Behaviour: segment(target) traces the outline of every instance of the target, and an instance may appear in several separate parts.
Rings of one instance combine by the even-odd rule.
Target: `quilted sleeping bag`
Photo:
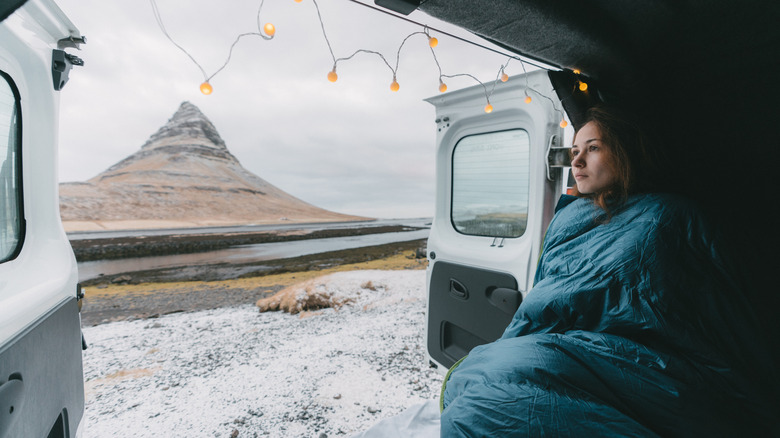
[[[577,199],[557,212],[548,230],[533,287],[499,340],[475,348],[449,372],[442,395],[441,437],[670,436],[779,436],[777,375],[765,350],[751,310],[740,293],[740,284],[700,215],[684,199],[670,195],[646,194],[632,196],[605,224],[591,200]]]

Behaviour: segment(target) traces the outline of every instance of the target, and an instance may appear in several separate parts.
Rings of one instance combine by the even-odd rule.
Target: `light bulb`
[[[328,73],[327,77],[330,82],[334,82],[334,83],[338,80],[338,76],[335,70],[335,69]]]
[[[209,95],[212,93],[213,89],[209,82],[208,81],[204,82],[200,85],[200,91],[205,95]]]
[[[484,107],[484,111],[487,113],[491,113],[493,110],[493,106],[489,103]]]
[[[429,37],[429,45],[431,48],[435,48],[438,44],[438,39],[434,37]]]
[[[573,72],[574,74],[579,75],[581,73],[580,70],[576,69],[574,69]]]
[[[502,72],[501,78],[500,78],[502,82],[506,82],[508,81],[509,77],[507,74]]]
[[[442,92],[442,93],[447,91],[447,85],[444,83],[440,81],[439,91]]]
[[[273,37],[275,33],[275,26],[271,23],[266,23],[264,26],[264,30],[267,35]]]
[[[525,100],[524,100],[526,104],[530,104],[532,102],[532,98],[530,96],[526,96]]]
[[[301,3],[302,0],[294,0],[295,2],[300,3]]]
[[[559,125],[561,128],[565,128],[568,124],[568,122],[566,120],[562,119]]]
[[[400,89],[400,86],[398,82],[394,79],[390,86],[391,91],[396,92]]]
[[[587,83],[580,81],[579,84],[579,90],[581,91],[585,91],[589,88],[588,87]]]

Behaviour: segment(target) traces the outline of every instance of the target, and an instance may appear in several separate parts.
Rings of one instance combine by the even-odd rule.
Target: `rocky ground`
[[[81,429],[84,437],[126,436],[143,437],[328,437],[353,435],[416,404],[436,399],[442,376],[429,366],[425,351],[425,240],[421,240],[298,257],[252,266],[189,267],[178,272],[186,281],[155,283],[161,271],[136,272],[124,279],[111,278],[86,285],[82,311],[82,325],[89,348],[84,352],[87,407]],[[342,298],[339,308],[309,309],[296,315],[279,312],[259,313],[256,301],[299,283],[332,289]],[[223,279],[227,270],[248,269],[243,278]],[[132,242],[104,242],[123,246]]]
[[[84,353],[87,404],[82,427],[83,437],[127,436],[142,437],[316,437],[351,436],[414,405],[438,398],[442,376],[429,366],[425,353],[425,270],[419,269],[387,271],[373,270],[338,272],[314,280],[319,286],[348,299],[343,307],[304,312],[296,315],[279,312],[261,313],[251,304],[106,323],[83,329],[90,347]],[[307,275],[282,274],[277,282],[285,283],[303,279]],[[208,293],[219,296],[225,291],[215,287]],[[150,285],[127,285],[119,288],[144,288]]]

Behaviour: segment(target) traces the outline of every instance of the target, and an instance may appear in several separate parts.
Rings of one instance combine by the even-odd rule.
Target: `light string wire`
[[[559,110],[553,99],[530,87],[527,71],[525,65],[526,61],[517,56],[508,55],[497,50],[434,28],[355,0],[348,0],[351,2],[422,27],[422,31],[413,32],[404,38],[397,50],[395,68],[390,64],[382,53],[372,50],[360,49],[346,57],[336,58],[335,53],[327,32],[317,0],[312,0],[315,7],[322,33],[333,61],[333,68],[328,78],[333,82],[337,80],[336,71],[339,62],[350,60],[360,53],[372,54],[378,56],[393,74],[393,82],[390,89],[396,91],[400,88],[396,79],[400,64],[400,57],[403,47],[411,37],[420,34],[424,35],[429,39],[431,53],[439,73],[440,91],[445,92],[447,87],[442,78],[468,77],[482,86],[487,104],[485,108],[486,113],[492,111],[490,100],[499,82],[505,82],[508,78],[505,71],[511,61],[515,60],[519,61],[524,73],[526,85],[524,91],[526,104],[532,102],[528,90],[550,101],[555,112],[564,115],[563,111]],[[465,73],[453,74],[444,74],[434,48],[437,40],[430,35],[431,29],[455,39],[462,41],[507,57],[506,63],[502,64],[489,90],[486,84],[473,75]],[[222,66],[209,76],[197,60],[185,49],[173,40],[165,27],[158,7],[155,0],[150,0],[155,19],[162,32],[171,43],[185,54],[200,70],[204,77],[204,82],[201,86],[201,90],[208,95],[211,91],[209,81],[226,68],[230,62],[234,48],[242,38],[249,36],[258,36],[266,40],[273,39],[275,30],[270,23],[266,25],[267,35],[262,33],[263,29],[260,18],[263,5],[265,0],[261,0],[256,17],[258,32],[249,32],[239,34],[231,45],[226,59]],[[587,90],[587,84],[582,81],[578,81],[581,91]],[[566,127],[566,121],[562,116],[561,127]],[[550,68],[528,62],[545,70]]]
[[[208,75],[205,70],[197,60],[185,49],[174,40],[167,31],[165,27],[157,4],[155,0],[150,0],[151,5],[155,19],[162,32],[171,43],[185,54],[200,70],[204,78],[204,82],[208,83],[211,79],[227,67],[231,59],[234,48],[242,38],[249,36],[258,36],[266,40],[273,40],[273,34],[267,35],[262,33],[263,29],[261,25],[260,17],[263,5],[265,0],[261,0],[259,5],[256,19],[257,23],[258,32],[250,32],[239,34],[231,45],[226,59],[223,65],[212,74]]]
[[[425,25],[391,14],[390,15],[423,27],[423,31],[414,32],[405,37],[401,43],[396,53],[396,61],[395,68],[391,66],[384,55],[375,51],[363,49],[359,49],[347,57],[337,58],[334,53],[332,44],[327,34],[325,26],[317,0],[311,0],[315,7],[322,32],[334,62],[332,73],[335,73],[339,62],[349,60],[361,53],[373,54],[378,56],[392,72],[393,76],[392,90],[397,92],[398,86],[396,78],[399,70],[401,51],[408,40],[412,37],[419,34],[425,35],[430,42],[431,38],[429,31],[429,26]],[[506,64],[503,64],[490,91],[485,84],[473,75],[464,73],[451,75],[442,74],[442,69],[437,57],[433,46],[430,46],[431,53],[439,71],[439,81],[443,84],[442,78],[469,77],[483,87],[487,103],[486,112],[488,107],[492,108],[489,100],[502,74],[512,57],[508,57]],[[358,4],[368,7],[373,10],[377,9],[356,1],[350,0]],[[523,60],[519,58],[517,58],[523,65]]]
[[[525,60],[518,56],[505,53],[494,48],[489,47],[471,40],[466,39],[439,29],[418,22],[401,15],[394,14],[384,9],[367,4],[357,0],[347,0],[356,4],[407,22],[436,31],[437,33],[448,36],[459,41],[472,45],[508,58],[531,64],[538,68],[546,70],[558,70],[555,67],[538,62],[527,56]]]

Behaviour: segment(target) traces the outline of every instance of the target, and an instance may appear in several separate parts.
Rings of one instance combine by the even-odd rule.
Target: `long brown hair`
[[[632,116],[614,107],[600,104],[588,109],[582,122],[575,130],[575,136],[585,124],[592,122],[597,126],[601,135],[602,144],[606,146],[608,154],[608,164],[616,176],[616,182],[602,191],[589,194],[581,194],[574,185],[573,190],[576,196],[592,198],[595,204],[605,211],[607,221],[611,217],[614,211],[622,205],[631,194],[657,190],[660,173],[660,157],[657,148],[651,148],[649,139]]]

